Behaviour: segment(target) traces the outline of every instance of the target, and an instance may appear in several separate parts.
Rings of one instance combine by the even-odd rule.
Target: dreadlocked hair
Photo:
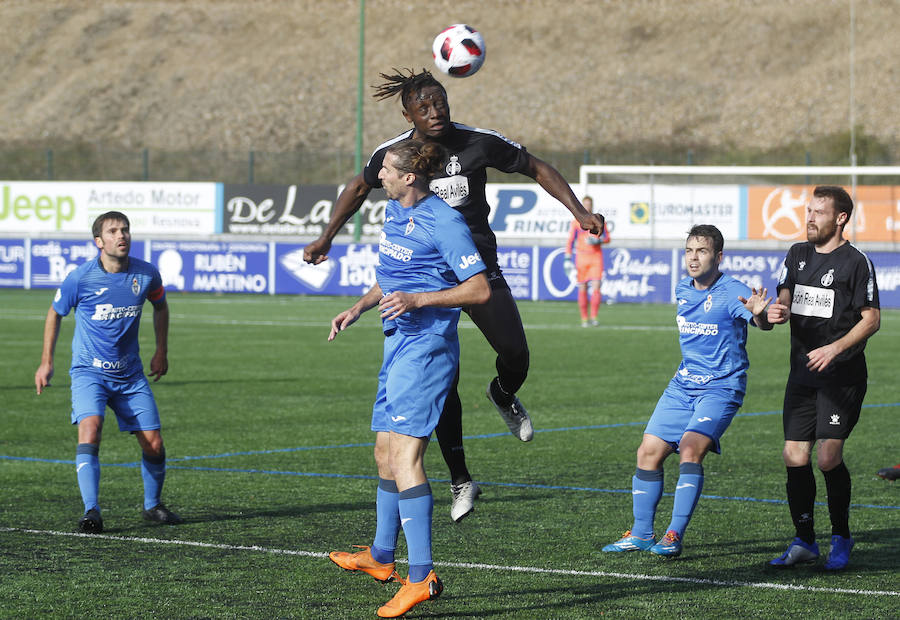
[[[410,172],[429,181],[437,175],[442,168],[446,152],[443,146],[434,142],[427,142],[414,139],[406,139],[389,146],[387,152],[395,156],[395,167],[402,172]]]
[[[446,95],[444,87],[429,71],[423,68],[420,73],[416,73],[411,69],[394,69],[395,73],[391,75],[381,72],[380,77],[385,80],[383,84],[371,86],[376,90],[372,97],[380,100],[388,99],[400,93],[401,103],[405,106],[408,97],[419,92],[425,87],[436,86]]]

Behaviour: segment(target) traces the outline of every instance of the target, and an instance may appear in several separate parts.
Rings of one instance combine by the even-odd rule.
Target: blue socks
[[[374,541],[370,551],[374,559],[379,562],[385,564],[394,562],[394,558],[400,527],[399,494],[395,480],[379,479],[376,497],[376,531]]]
[[[431,543],[432,525],[433,499],[430,486],[427,482],[399,492],[399,516],[407,543],[409,560],[409,582],[420,582],[425,579],[433,568]]]
[[[637,468],[632,480],[633,508],[634,521],[631,531],[631,535],[641,538],[649,538],[653,536],[653,525],[656,508],[663,493],[663,485],[664,473],[662,469],[656,470],[644,470]]]
[[[100,475],[99,452],[99,445],[86,443],[77,445],[76,456],[76,475],[84,506],[85,512],[94,509],[99,510],[98,497]]]
[[[680,464],[680,473],[675,492],[672,519],[667,529],[676,531],[682,537],[702,492],[704,480],[704,472],[702,464],[685,462]]]
[[[162,454],[158,457],[153,457],[143,454],[141,464],[141,474],[143,479],[144,491],[144,509],[149,510],[159,504],[166,471],[165,462],[165,451],[163,450]]]

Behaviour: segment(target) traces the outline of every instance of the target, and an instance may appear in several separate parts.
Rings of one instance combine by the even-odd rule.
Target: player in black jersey
[[[430,189],[463,214],[479,252],[485,262],[493,296],[487,304],[464,308],[497,353],[497,376],[488,384],[487,395],[507,424],[512,434],[524,441],[530,441],[534,433],[531,420],[516,394],[526,378],[529,366],[529,350],[517,306],[498,265],[496,238],[488,223],[490,209],[485,196],[486,168],[490,167],[509,173],[521,173],[533,179],[570,211],[583,229],[598,235],[603,229],[604,217],[584,209],[560,173],[553,167],[527,152],[525,148],[494,131],[475,128],[451,121],[446,91],[430,72],[406,70],[390,75],[382,74],[385,83],[376,87],[375,98],[384,100],[400,94],[404,116],[414,127],[377,148],[362,172],[348,182],[338,198],[331,219],[320,237],[305,247],[304,259],[314,265],[324,261],[336,234],[360,207],[372,188],[382,186],[377,177],[387,148],[395,142],[409,138],[439,142],[448,152],[441,172],[431,183]],[[443,456],[450,470],[453,499],[450,516],[457,522],[471,512],[480,490],[467,471],[462,443],[461,404],[457,389],[458,374],[448,397],[436,432]]]
[[[832,530],[831,549],[824,569],[840,570],[846,567],[854,541],[849,530],[851,479],[843,460],[843,447],[859,417],[867,385],[867,370],[864,353],[866,342],[880,327],[879,296],[873,264],[842,236],[853,209],[852,199],[842,187],[817,186],[807,209],[807,242],[795,244],[788,251],[778,283],[778,301],[769,305],[768,318],[772,324],[790,322],[791,334],[790,372],[785,392],[783,415],[785,442],[783,456],[787,471],[787,498],[796,534],[785,554],[768,562],[773,566],[791,566],[797,563],[815,561],[820,554],[815,539],[813,514],[817,486],[810,460],[813,447],[818,440],[816,462],[825,479]]]

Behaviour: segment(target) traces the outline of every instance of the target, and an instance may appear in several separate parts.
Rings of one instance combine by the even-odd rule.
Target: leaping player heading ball
[[[522,323],[515,301],[498,265],[496,239],[487,220],[490,210],[485,193],[486,169],[490,167],[508,173],[521,173],[531,178],[569,210],[582,228],[598,235],[603,230],[604,218],[585,209],[561,174],[550,165],[531,154],[521,145],[492,130],[476,128],[452,121],[446,90],[428,70],[417,72],[407,69],[381,75],[384,82],[376,87],[374,98],[384,100],[399,94],[404,118],[414,127],[378,146],[364,169],[347,183],[337,200],[331,219],[320,237],[305,247],[304,257],[307,262],[318,264],[326,259],[332,240],[348,220],[361,206],[371,190],[382,185],[378,177],[388,146],[408,138],[440,143],[448,151],[441,170],[431,183],[429,188],[463,215],[486,266],[492,293],[489,303],[464,308],[497,353],[497,374],[488,385],[487,396],[515,436],[524,441],[532,440],[533,428],[528,414],[516,395],[528,375],[529,351]],[[461,402],[457,391],[458,373],[445,404],[436,432],[443,455],[450,471],[453,500],[450,516],[457,522],[471,512],[480,490],[467,469],[462,445]]]

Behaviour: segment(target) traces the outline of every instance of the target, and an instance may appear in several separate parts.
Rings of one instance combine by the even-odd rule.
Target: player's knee
[[[823,472],[827,472],[839,466],[842,461],[842,454],[826,453],[819,452],[817,455],[816,463],[819,470]]]
[[[782,455],[785,465],[789,467],[798,467],[807,465],[810,461],[810,452],[806,448],[797,446],[785,445]]]

